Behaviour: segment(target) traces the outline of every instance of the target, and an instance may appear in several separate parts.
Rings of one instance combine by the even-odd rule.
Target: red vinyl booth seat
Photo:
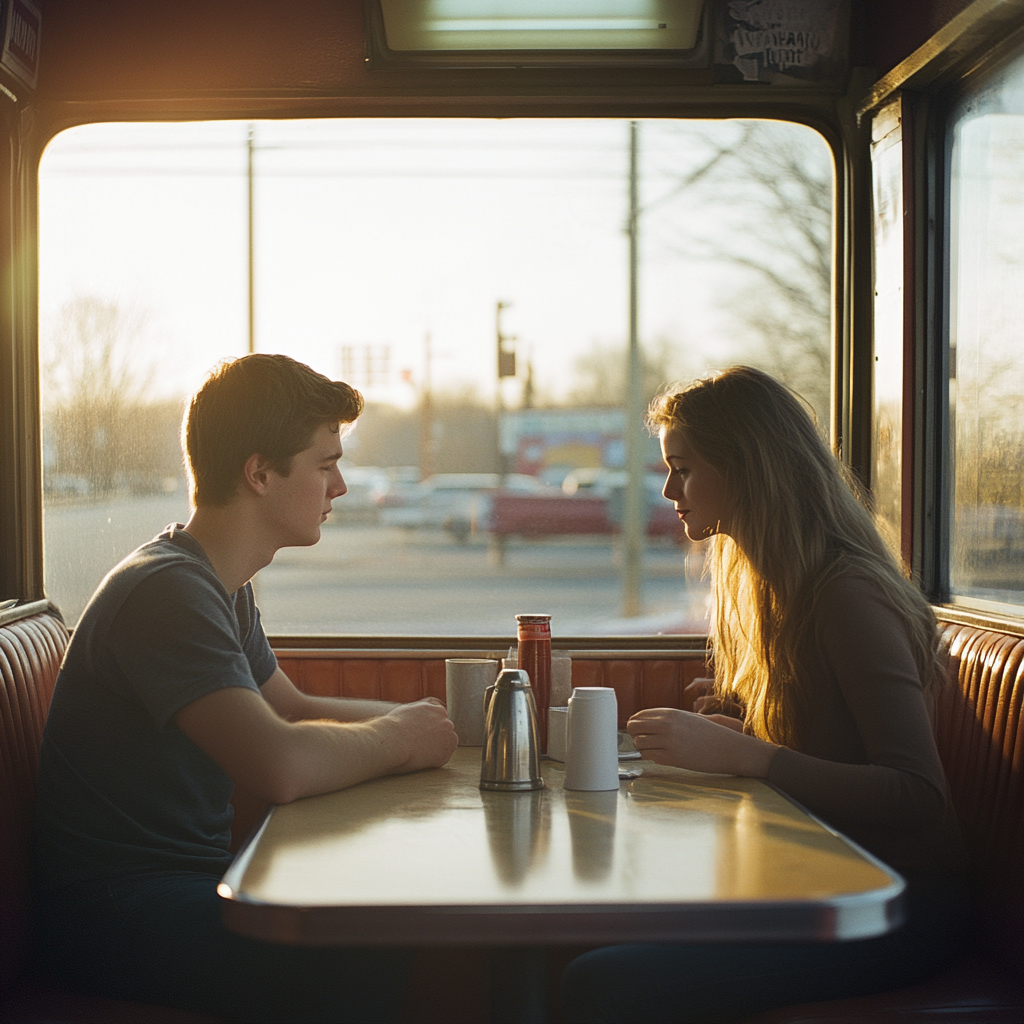
[[[29,851],[35,801],[39,746],[53,688],[68,637],[61,618],[40,601],[19,612],[6,612],[0,623],[0,888],[0,1021],[27,1024],[34,1022],[88,1024],[216,1024],[211,1018],[163,1007],[100,998],[60,990],[31,972],[32,920]]]

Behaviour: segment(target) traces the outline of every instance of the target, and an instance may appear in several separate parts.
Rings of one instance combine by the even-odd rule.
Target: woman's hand
[[[689,700],[690,708],[693,712],[708,716],[725,724],[724,719],[730,718],[738,723],[732,726],[742,732],[744,709],[735,694],[719,694],[715,692],[715,679],[707,677],[697,677],[684,688],[684,706]]]
[[[717,722],[713,718],[676,709],[660,708],[641,711],[629,720],[626,727],[642,756],[655,762],[698,771],[765,778],[777,747]]]
[[[743,733],[744,728],[744,723],[742,719],[720,714],[702,714],[703,717],[718,724],[737,732]]]
[[[715,679],[712,677],[697,677],[684,687],[684,704],[688,697],[694,711],[699,711],[698,702],[705,700],[714,693]]]

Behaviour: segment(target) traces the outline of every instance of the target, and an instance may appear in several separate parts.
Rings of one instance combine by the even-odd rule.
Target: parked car
[[[561,491],[568,496],[577,496],[608,497],[615,488],[625,488],[628,478],[627,473],[623,470],[613,470],[605,468],[588,468],[573,469],[562,479]]]
[[[380,517],[379,501],[388,490],[391,483],[387,471],[379,467],[369,466],[342,465],[341,469],[347,488],[347,493],[334,502],[330,521],[338,523],[376,523]]]
[[[446,529],[461,541],[468,539],[478,515],[477,508],[481,496],[497,488],[499,481],[498,473],[465,473],[461,474],[436,474],[416,484],[402,484],[391,487],[379,502],[380,520],[384,525],[412,528]]]
[[[520,493],[545,493],[551,490],[534,477],[523,474],[508,474],[503,478],[497,473],[447,473],[436,474],[417,484],[392,486],[379,500],[381,524],[409,528],[427,528],[444,529],[461,542],[466,542],[473,533],[484,528],[490,514],[492,495],[501,491]]]
[[[528,537],[581,534],[617,534],[622,526],[628,477],[624,470],[580,469],[569,473],[560,488],[542,488],[518,494],[507,489],[490,496],[490,513],[484,527],[497,536],[518,535]],[[644,477],[644,493],[648,536],[667,538],[681,544],[687,543],[685,533],[672,504],[661,495],[663,478],[660,473],[647,472]]]

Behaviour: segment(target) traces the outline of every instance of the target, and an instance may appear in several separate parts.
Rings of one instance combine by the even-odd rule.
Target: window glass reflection
[[[951,570],[952,599],[1016,611],[1024,602],[1024,395],[1019,384],[1024,376],[1024,198],[1020,188],[1024,167],[1024,59],[1018,59],[989,77],[962,99],[952,116],[950,190],[950,399],[952,467]]]

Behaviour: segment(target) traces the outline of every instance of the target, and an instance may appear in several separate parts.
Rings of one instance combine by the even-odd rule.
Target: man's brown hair
[[[317,429],[325,424],[352,423],[363,410],[363,396],[345,382],[334,381],[285,355],[253,354],[218,365],[192,397],[183,420],[182,439],[190,481],[190,496],[193,506],[224,506],[234,497],[246,462],[254,453],[263,456],[274,471],[286,477],[290,471],[292,457],[308,447]]]

